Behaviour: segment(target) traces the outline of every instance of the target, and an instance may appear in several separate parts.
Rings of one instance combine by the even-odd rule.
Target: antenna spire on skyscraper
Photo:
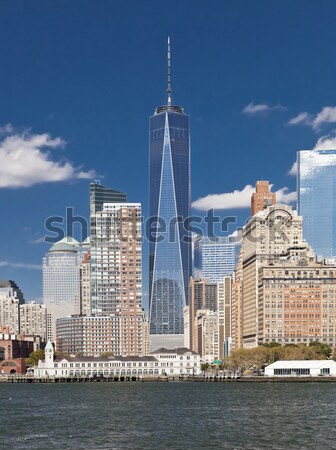
[[[168,100],[167,102],[168,106],[171,106],[171,95],[172,91],[171,90],[171,64],[170,45],[170,36],[168,36],[168,51],[167,55],[168,65],[168,85],[167,92]]]

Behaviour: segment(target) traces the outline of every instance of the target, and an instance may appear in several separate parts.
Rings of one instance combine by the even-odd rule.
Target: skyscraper
[[[95,245],[92,249],[92,256],[95,260],[95,295],[92,299],[92,314],[108,315],[120,318],[120,331],[116,326],[114,339],[116,341],[116,335],[120,335],[120,355],[139,355],[142,351],[142,323],[143,319],[142,304],[142,267],[141,204],[137,203],[104,203],[103,209],[95,213],[96,231]]]
[[[56,319],[70,315],[80,313],[80,268],[81,262],[80,245],[78,241],[68,236],[53,245],[43,259],[43,302],[47,308],[47,339],[51,341],[55,342],[56,338]]]
[[[188,283],[191,272],[191,249],[190,234],[185,228],[183,222],[190,214],[190,153],[189,116],[185,114],[183,108],[172,104],[170,74],[170,42],[168,37],[168,77],[167,104],[157,108],[150,120],[150,215],[153,221],[149,255],[149,286],[151,350],[156,346],[183,345],[183,309],[187,302]]]
[[[14,281],[10,280],[0,280],[0,332],[2,332],[2,328],[6,328],[8,333],[13,334],[19,334],[20,330],[20,305],[24,304],[25,302],[22,292]]]
[[[316,254],[316,255],[324,257],[336,256],[336,150],[311,150],[297,152],[297,165],[298,169],[297,180],[298,206],[299,213],[303,218],[303,235]]]
[[[257,212],[262,211],[265,207],[273,205],[276,203],[276,194],[271,192],[270,191],[269,181],[256,181],[256,192],[252,194],[251,201],[251,215],[255,215]]]
[[[39,336],[45,340],[46,340],[47,322],[47,312],[46,305],[40,304],[33,301],[28,301],[30,302],[20,305],[20,335],[28,335]]]
[[[235,267],[235,244],[233,238],[220,236],[221,237],[208,237],[198,235],[194,242],[194,278],[197,279],[204,278],[208,279],[212,282],[218,282],[222,281],[224,277],[233,274]]]
[[[242,263],[242,289],[240,293],[242,300],[240,311],[243,319],[242,326],[242,332],[243,346],[247,348],[258,346],[258,329],[260,322],[260,295],[258,279],[260,269],[267,264],[276,264],[276,262],[286,258],[291,251],[297,260],[301,260],[302,265],[307,264],[301,254],[312,256],[312,251],[302,237],[302,219],[291,207],[281,204],[277,204],[268,207],[251,217],[243,229],[242,258],[238,263]],[[276,292],[270,291],[268,295],[268,302],[276,308]],[[275,310],[273,315],[267,317],[275,325],[278,317]],[[232,327],[238,327],[236,316]]]
[[[96,231],[96,220],[97,218],[96,213],[103,210],[104,203],[122,203],[127,201],[127,197],[125,193],[109,188],[107,188],[101,185],[99,180],[96,180],[90,183],[90,244],[91,248],[90,261],[91,294],[91,312],[96,313],[100,311],[97,305],[99,301],[99,294],[97,290],[98,283],[97,276],[97,263],[96,256],[97,252]]]

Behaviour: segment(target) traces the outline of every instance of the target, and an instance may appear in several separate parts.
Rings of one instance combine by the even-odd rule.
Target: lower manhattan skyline
[[[211,207],[219,217],[237,216],[237,223],[229,226],[227,234],[231,234],[249,218],[250,199],[256,180],[269,179],[279,200],[296,208],[296,151],[334,147],[335,110],[333,95],[333,70],[332,45],[335,32],[332,25],[332,2],[326,2],[319,8],[316,3],[296,2],[288,16],[284,3],[214,2],[204,10],[200,2],[176,6],[174,22],[162,15],[158,4],[150,2],[150,17],[135,1],[118,5],[105,1],[97,8],[89,1],[81,1],[81,14],[77,15],[79,3],[75,1],[68,5],[32,1],[28,7],[20,0],[2,6],[0,20],[2,37],[0,44],[4,63],[0,75],[0,89],[3,108],[0,112],[0,200],[5,219],[1,224],[3,243],[0,264],[2,279],[14,279],[27,299],[42,300],[42,259],[52,244],[43,242],[46,234],[44,222],[50,216],[65,217],[67,207],[73,207],[74,215],[89,219],[89,183],[97,178],[105,186],[126,193],[129,202],[141,202],[144,218],[148,217],[148,119],[156,106],[166,102],[166,39],[170,34],[173,47],[173,99],[182,104],[190,117],[191,153],[192,214],[203,217]],[[145,241],[143,248],[143,304],[148,308],[148,245]],[[74,237],[79,238],[80,226],[74,226]],[[318,41],[309,31],[313,26],[319,36]],[[318,10],[319,22],[314,21]]]
[[[310,450],[335,448],[336,322],[336,120],[335,76],[336,0],[183,0],[122,0],[0,0],[0,207],[2,211],[0,257],[0,448],[46,450],[155,449],[162,450]]]

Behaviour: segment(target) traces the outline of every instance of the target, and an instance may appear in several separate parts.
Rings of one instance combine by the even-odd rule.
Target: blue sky
[[[336,122],[335,75],[336,10],[334,1],[252,1],[142,1],[84,0],[60,1],[13,0],[0,3],[0,205],[2,213],[1,230],[0,279],[15,279],[24,292],[26,299],[42,298],[41,260],[50,245],[40,242],[45,234],[44,221],[50,215],[64,215],[67,206],[74,207],[75,214],[88,216],[88,187],[91,177],[100,178],[105,185],[127,192],[130,201],[141,201],[146,215],[148,199],[148,118],[157,106],[166,102],[166,41],[169,33],[172,41],[172,77],[173,101],[185,108],[191,120],[192,197],[199,209],[216,206],[220,215],[237,215],[239,225],[243,224],[250,211],[246,208],[251,188],[257,179],[269,179],[284,201],[293,201],[295,188],[295,176],[287,175],[295,160],[297,150],[314,148],[320,138],[320,145],[333,145]],[[144,291],[147,291],[147,246],[144,250]],[[211,194],[229,194],[239,190],[233,195],[207,196]]]

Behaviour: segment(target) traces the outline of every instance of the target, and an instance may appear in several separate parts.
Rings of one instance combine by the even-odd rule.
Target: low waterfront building
[[[270,365],[265,368],[265,376],[336,376],[336,362],[332,360],[291,360],[287,361],[278,361]]]
[[[26,363],[25,362],[25,358],[12,358],[14,359],[5,360],[1,360],[0,363],[0,374],[3,375],[13,375],[18,374],[22,375],[26,373],[27,369]]]
[[[188,349],[189,348],[181,347],[180,348],[172,349],[161,348],[151,353],[151,355],[155,356],[160,363],[160,367],[163,373],[170,376],[183,375],[194,375],[200,373],[200,356],[195,352]]]
[[[54,350],[50,340],[45,348],[45,361],[39,361],[38,366],[34,368],[34,378],[41,378],[47,377],[58,378],[81,377],[93,377],[97,376],[114,377],[138,377],[163,376],[167,375],[171,376],[194,375],[201,373],[200,368],[200,356],[186,348],[170,349],[160,349],[147,356],[85,357],[83,356],[60,358],[54,359]]]

